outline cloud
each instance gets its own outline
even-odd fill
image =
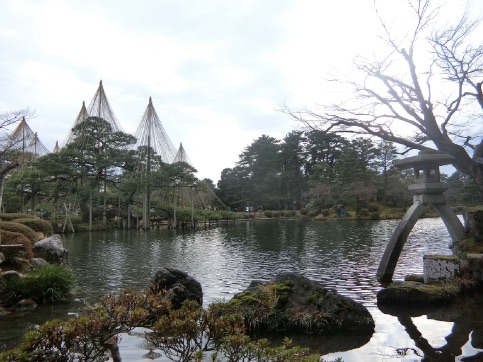
[[[88,105],[101,79],[112,107],[124,131],[135,131],[151,96],[166,131],[175,145],[181,142],[201,173],[217,181],[223,168],[232,167],[244,147],[263,134],[281,138],[298,125],[284,114],[276,111],[282,103],[295,108],[330,102],[347,95],[326,81],[327,75],[336,68],[347,73],[354,55],[372,50],[377,25],[371,0],[343,0],[331,3],[307,0],[232,1],[218,0],[205,1],[139,0],[132,2],[105,1],[18,0],[5,3],[0,14],[0,46],[5,56],[0,57],[0,111],[30,107],[37,110],[38,116],[31,125],[47,148],[52,149],[56,141],[66,138],[84,100]]]

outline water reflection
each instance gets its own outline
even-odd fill
[[[469,300],[459,312],[460,303],[452,309],[425,310],[411,313],[377,309],[376,294],[380,287],[375,275],[381,257],[398,220],[366,222],[358,221],[330,222],[310,222],[279,220],[242,222],[196,231],[155,230],[150,232],[138,231],[119,231],[75,234],[66,236],[65,245],[70,254],[70,261],[79,281],[76,296],[83,301],[94,302],[108,292],[117,292],[126,287],[144,288],[148,286],[150,277],[159,267],[172,267],[182,269],[200,281],[203,287],[205,304],[218,299],[227,299],[246,288],[252,280],[268,280],[281,271],[297,271],[351,298],[361,302],[368,307],[376,322],[376,330],[372,336],[327,336],[304,340],[328,359],[341,356],[346,361],[416,361],[437,356],[461,356],[462,360],[473,360],[468,358],[481,358],[483,322],[478,309],[478,300]],[[393,279],[401,279],[407,274],[422,273],[422,255],[427,254],[449,254],[449,235],[440,219],[426,219],[418,221],[403,250]],[[13,317],[0,320],[0,344],[12,345],[34,324],[81,309],[82,303],[50,307],[41,307],[38,312],[21,319]],[[148,350],[139,347],[140,339],[134,336],[123,336],[122,348],[125,361],[142,361]]]
[[[463,361],[483,361],[483,331],[481,306],[483,301],[483,294],[477,293],[472,296],[465,296],[456,303],[445,307],[433,308],[406,308],[402,310],[385,306],[379,309],[386,314],[395,316],[413,342],[416,348],[410,346],[397,348],[397,353],[404,357],[409,351],[421,357],[421,361],[453,361],[457,359]],[[435,333],[435,326],[439,329],[445,329],[444,340],[434,341]]]

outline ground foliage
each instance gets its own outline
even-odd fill
[[[4,278],[0,280],[0,302],[4,305],[13,305],[23,299],[31,299],[40,304],[56,302],[66,299],[73,289],[75,282],[75,278],[71,270],[67,267],[63,265],[58,265],[51,264],[32,270],[29,274],[23,277],[13,278]]]
[[[0,360],[8,361],[104,361],[109,354],[114,362],[122,361],[118,345],[120,334],[128,332],[138,326],[150,327],[152,331],[145,336],[151,346],[160,350],[173,361],[200,361],[205,357],[210,357],[212,361],[308,361],[320,361],[320,356],[310,354],[309,350],[293,345],[287,338],[281,346],[272,346],[267,339],[254,340],[247,335],[246,328],[242,315],[235,313],[227,303],[217,302],[204,309],[192,301],[186,301],[179,310],[173,309],[163,293],[154,294],[147,290],[140,292],[129,289],[123,291],[118,295],[110,294],[98,303],[87,307],[85,311],[77,316],[64,320],[52,320],[42,325],[37,329],[28,333],[23,343],[16,349],[0,353]]]

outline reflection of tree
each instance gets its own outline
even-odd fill
[[[395,315],[410,337],[414,342],[419,351],[409,348],[400,348],[397,350],[398,354],[404,354],[409,350],[420,356],[422,351],[422,361],[454,361],[456,357],[462,355],[462,349],[464,345],[470,342],[475,349],[483,346],[477,341],[481,341],[483,337],[481,323],[481,314],[480,309],[483,295],[478,295],[474,297],[463,298],[452,305],[436,309],[427,315],[427,318],[442,321],[453,322],[453,326],[450,334],[445,337],[447,343],[443,346],[436,348],[432,346],[429,342],[422,334],[411,318],[428,313],[428,310],[420,309],[415,312],[397,310],[382,307],[381,309],[384,313]],[[479,351],[475,356],[463,357],[460,361],[479,361],[483,360],[483,351]]]

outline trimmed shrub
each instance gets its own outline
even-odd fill
[[[0,229],[3,230],[21,233],[26,236],[27,236],[33,245],[38,239],[37,235],[34,230],[33,230],[29,227],[23,224],[15,222],[9,221],[0,221]]]
[[[0,230],[1,244],[4,245],[22,244],[24,246],[20,249],[14,248],[2,248],[2,252],[4,255],[6,260],[11,261],[16,257],[21,256],[27,259],[31,259],[33,256],[32,248],[32,244],[28,237],[23,234],[19,232],[15,232],[4,230]],[[18,255],[22,253],[24,255]]]
[[[52,225],[49,221],[41,219],[25,218],[21,218],[19,219],[15,219],[14,222],[15,222],[26,225],[36,232],[39,232],[46,236],[51,236],[53,233],[53,229]]]
[[[323,209],[321,212],[321,213],[324,217],[328,217],[330,214],[330,210],[328,209]]]
[[[29,214],[19,213],[0,213],[0,219],[4,221],[12,221],[16,219],[23,218],[21,219],[25,218],[34,219],[34,216]]]
[[[308,217],[314,217],[320,214],[320,210],[318,209],[312,209],[308,211],[307,214]]]
[[[57,265],[51,264],[34,270],[24,278],[9,278],[0,285],[0,298],[2,302],[8,305],[12,305],[23,299],[29,298],[33,300],[37,303],[42,303],[53,302],[65,299],[71,291],[74,285],[74,275],[68,268],[62,265]]]
[[[264,210],[264,215],[268,218],[272,218],[273,216],[273,212],[270,210],[266,210],[265,212]]]
[[[306,208],[302,208],[300,211],[301,215],[307,215],[309,210]]]
[[[376,204],[369,204],[367,208],[368,208],[370,212],[379,212],[379,206]]]

